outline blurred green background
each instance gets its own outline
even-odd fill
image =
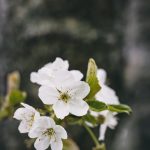
[[[6,77],[7,73],[16,70],[20,71],[22,79],[21,88],[29,93],[27,103],[36,105],[41,104],[37,99],[38,87],[30,82],[30,73],[36,70],[48,62],[52,61],[57,57],[61,57],[70,61],[70,69],[78,69],[85,73],[87,68],[87,63],[89,58],[94,58],[100,68],[106,69],[111,87],[115,89],[119,97],[121,102],[131,105],[133,109],[133,113],[130,117],[125,115],[120,115],[120,122],[115,131],[107,131],[106,140],[108,150],[149,150],[150,132],[150,91],[150,53],[149,49],[150,45],[150,1],[144,0],[71,0],[0,0],[0,95],[4,95],[6,91]],[[20,135],[17,129],[18,122],[10,119],[0,122],[0,150],[15,150],[26,149],[23,139],[28,137],[25,135]],[[82,150],[89,150],[93,144],[84,129],[77,127],[72,127],[68,129],[70,137],[75,139]],[[95,129],[95,133],[98,135],[98,129]]]

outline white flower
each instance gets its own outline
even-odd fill
[[[119,104],[119,100],[114,90],[107,86],[106,83],[107,74],[105,70],[101,69],[99,69],[97,73],[98,81],[99,79],[99,84],[101,85],[101,89],[96,95],[96,99],[103,102],[107,104]],[[106,110],[107,111],[103,111],[98,114],[101,115],[105,118],[104,120],[104,124],[101,125],[99,130],[100,130],[99,136],[99,140],[103,140],[105,139],[105,135],[107,128],[108,127],[112,129],[114,129],[117,124],[117,118],[114,116],[118,113],[114,113]]]
[[[107,104],[119,104],[119,100],[118,97],[113,89],[107,86],[106,83],[107,74],[105,70],[101,69],[98,69],[97,75],[101,89],[96,95],[97,96],[95,96],[98,101],[101,101]],[[107,128],[108,127],[112,129],[114,129],[118,122],[117,119],[117,117],[115,115],[118,113],[114,113],[107,110],[100,112],[99,113],[91,111],[90,112],[93,116],[97,117],[100,116],[104,117],[104,122],[100,127],[99,132],[100,130],[99,136],[99,140],[103,140],[105,139],[105,135]],[[88,123],[89,126],[92,127],[91,124]]]
[[[82,81],[76,81],[76,80],[72,74],[68,71],[58,71],[60,72],[55,72],[55,78],[53,78],[49,84],[49,86],[41,86],[39,90],[39,96],[43,103],[49,105],[53,105],[53,107],[52,107],[57,117],[58,118],[62,119],[70,113],[77,116],[82,116],[86,114],[89,108],[88,104],[83,100],[88,94],[90,90],[90,88],[88,84]]]
[[[105,135],[107,128],[108,127],[112,129],[114,129],[117,124],[118,124],[118,120],[116,116],[115,117],[116,114],[106,110],[106,111],[101,112],[100,115],[102,115],[104,118],[104,123],[100,126],[99,133],[99,140],[104,140],[105,139]]]
[[[17,109],[14,114],[13,118],[14,118],[21,121],[21,122],[18,128],[21,134],[22,133],[28,133],[32,127],[33,124],[35,120],[39,117],[40,117],[39,111],[38,113],[33,107],[32,107],[24,103],[20,103],[25,107],[19,108]]]
[[[63,146],[62,141],[62,139],[67,139],[67,134],[65,130],[62,126],[58,125],[55,124],[54,120],[48,117],[43,116],[43,117],[38,118],[35,122],[32,129],[30,130],[29,135],[30,138],[37,138],[34,144],[34,147],[38,150],[44,150],[48,148],[50,145],[52,150],[62,150]]]
[[[53,74],[58,71],[67,70],[68,70],[69,66],[69,64],[67,60],[63,60],[60,58],[56,58],[56,59],[53,63],[49,63],[45,65],[45,66],[38,70],[38,72],[33,72],[31,73],[30,78],[31,82],[36,83],[40,85],[45,85],[49,84],[49,83],[52,78],[56,78],[55,77]],[[76,79],[77,80],[81,80],[83,76],[83,75],[80,71],[76,70],[71,70],[73,71],[70,71],[74,76]]]
[[[96,95],[96,99],[103,102],[107,104],[119,104],[119,100],[114,90],[106,85],[106,80],[107,76],[106,71],[102,69],[98,69],[97,76],[99,81],[100,87],[101,85],[101,89]]]

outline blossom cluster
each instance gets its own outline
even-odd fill
[[[60,58],[56,58],[56,60],[52,63],[47,64],[36,72],[31,73],[31,81],[40,85],[39,92],[39,96],[42,102],[47,105],[51,105],[55,113],[56,117],[60,119],[64,119],[70,113],[76,116],[82,116],[86,114],[89,108],[88,104],[83,100],[86,97],[90,90],[90,88],[88,84],[81,80],[83,76],[81,72],[77,70],[73,70],[69,71],[68,68],[69,66],[68,61],[64,61]],[[26,104],[22,103],[25,108],[20,108],[14,113],[14,118],[21,120],[19,127],[19,131],[22,133],[28,133],[30,138],[37,138],[34,145],[37,150],[42,150],[47,149],[50,144],[52,150],[62,150],[62,139],[67,139],[67,134],[64,128],[60,125],[56,125],[53,119],[49,117],[44,116],[40,116],[39,112],[32,107]]]
[[[88,83],[84,81],[82,81],[83,75],[80,71],[76,70],[69,70],[69,65],[68,61],[60,58],[56,58],[54,62],[47,64],[40,69],[36,72],[32,72],[30,78],[31,82],[36,83],[40,86],[39,88],[38,95],[44,105],[49,106],[52,110],[55,117],[61,120],[65,119],[70,114],[74,116],[80,117],[84,116],[88,114],[92,115],[94,117],[103,116],[104,118],[103,124],[100,127],[99,140],[104,140],[107,127],[113,129],[117,124],[117,120],[116,116],[117,112],[112,112],[109,110],[105,110],[98,112],[91,110],[89,105],[85,100],[90,92],[90,87]],[[35,138],[36,140],[33,146],[38,150],[45,150],[50,146],[52,150],[62,150],[63,146],[62,139],[67,139],[67,133],[65,129],[60,125],[56,124],[55,119],[51,117],[47,116],[42,116],[39,111],[32,107],[24,103],[21,103],[23,107],[17,109],[14,114],[14,118],[21,121],[18,128],[21,133],[28,133],[29,138]],[[102,69],[98,69],[96,74],[101,90],[98,91],[94,97],[98,100],[97,101],[103,102],[106,104],[119,104],[119,100],[116,95],[115,91],[106,85],[106,77],[107,79],[106,71]],[[90,122],[86,122],[87,126],[94,127]]]

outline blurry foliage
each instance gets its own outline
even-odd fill
[[[13,72],[9,74],[8,73],[7,80],[7,91],[6,96],[3,96],[0,100],[0,120],[1,120],[8,117],[12,116],[15,109],[15,106],[18,105],[25,100],[26,96],[26,93],[22,91],[19,90],[20,84],[20,76],[19,72],[15,71]]]

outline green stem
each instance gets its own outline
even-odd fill
[[[88,132],[96,146],[97,148],[98,146],[99,148],[100,144],[98,140],[92,130],[84,123],[83,124],[83,125]]]

